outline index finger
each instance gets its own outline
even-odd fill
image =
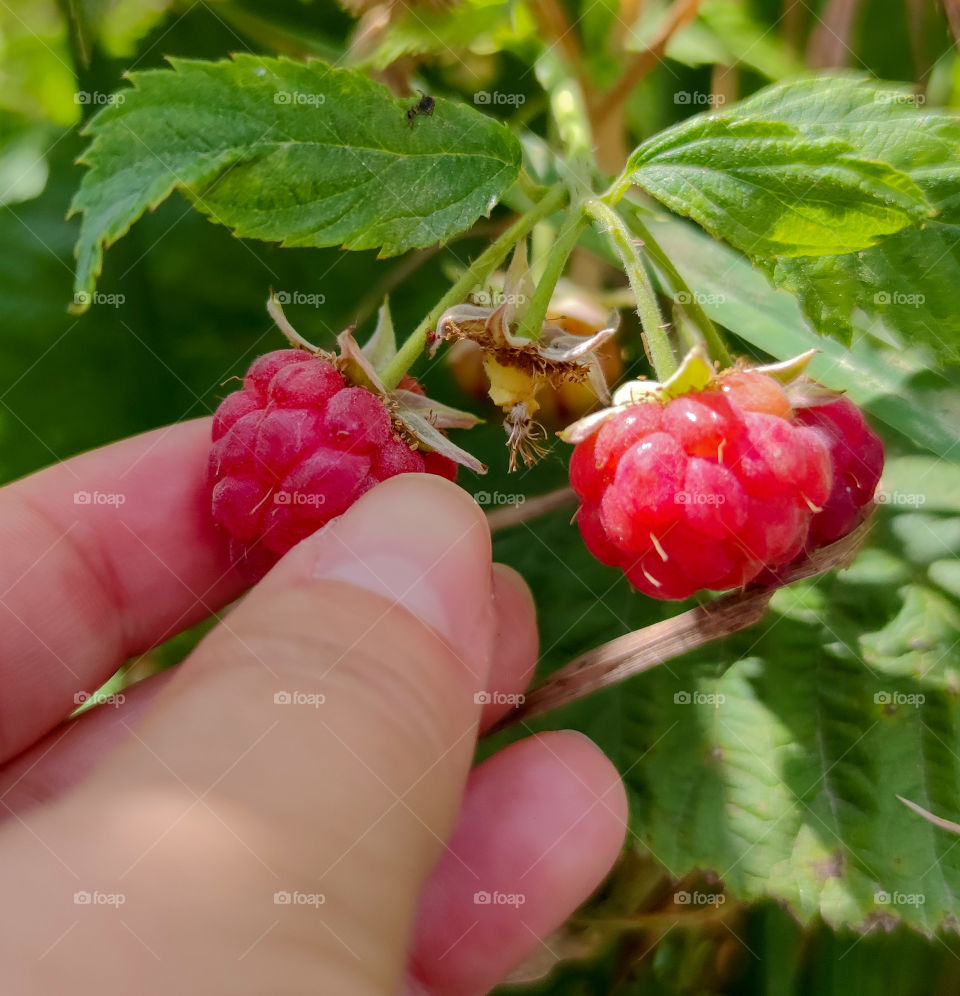
[[[243,591],[244,583],[230,564],[226,544],[213,525],[206,479],[211,420],[207,418],[160,429],[78,456],[0,489],[0,656],[0,762],[12,757],[61,721],[75,708],[75,697],[95,690],[129,657],[145,651],[224,606]]]

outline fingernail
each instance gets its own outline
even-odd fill
[[[479,666],[486,666],[492,630],[492,573],[490,534],[482,512],[466,492],[445,480],[426,474],[401,475],[378,485],[310,541],[315,545],[315,578],[337,580],[375,592],[404,607],[438,632],[458,653]]]

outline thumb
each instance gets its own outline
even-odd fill
[[[128,742],[78,792],[0,838],[9,867],[30,869],[15,886],[22,907],[43,900],[43,916],[21,918],[8,942],[41,953],[68,931],[36,965],[46,991],[58,991],[81,972],[100,993],[125,992],[149,977],[158,992],[280,992],[317,992],[385,993],[394,991],[402,974],[418,893],[454,824],[474,748],[479,711],[474,694],[484,687],[494,629],[489,532],[483,515],[465,492],[435,477],[408,475],[380,484],[339,519],[293,550],[187,660]],[[124,897],[111,911],[73,901],[77,891]],[[107,942],[116,958],[102,958]]]

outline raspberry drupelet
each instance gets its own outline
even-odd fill
[[[398,474],[424,472],[455,479],[457,465],[438,453],[420,453],[396,433],[384,401],[366,389],[348,385],[335,365],[302,349],[284,349],[260,356],[248,369],[243,388],[227,396],[219,406],[213,420],[209,473],[214,521],[230,536],[232,554],[251,578],[263,574],[283,553],[346,509],[376,483]]]
[[[770,376],[752,370],[737,370],[721,376],[710,389],[680,395],[663,404],[658,400],[641,401],[613,414],[575,447],[570,466],[570,482],[581,499],[577,520],[586,545],[601,562],[623,569],[636,589],[658,599],[682,599],[703,588],[722,590],[743,586],[765,569],[786,565],[814,547],[837,540],[856,526],[867,513],[883,462],[882,445],[854,404],[843,397],[825,404],[794,410],[782,386]]]

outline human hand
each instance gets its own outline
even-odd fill
[[[1,950],[10,993],[388,994],[398,992],[466,996],[487,992],[588,896],[609,869],[623,841],[626,805],[619,777],[601,753],[579,734],[548,733],[517,743],[470,771],[477,735],[507,708],[481,703],[483,689],[518,694],[532,675],[538,648],[532,599],[518,574],[491,563],[489,532],[481,512],[463,490],[426,474],[396,478],[378,486],[342,517],[294,549],[237,607],[225,615],[181,666],[132,687],[118,707],[101,706],[65,724],[78,692],[94,690],[124,662],[230,603],[243,591],[210,520],[204,477],[210,422],[204,420],[157,431],[68,461],[0,491],[0,819],[0,860],[6,870]],[[122,495],[124,502],[73,504],[76,492]],[[315,698],[283,703],[283,691]]]

